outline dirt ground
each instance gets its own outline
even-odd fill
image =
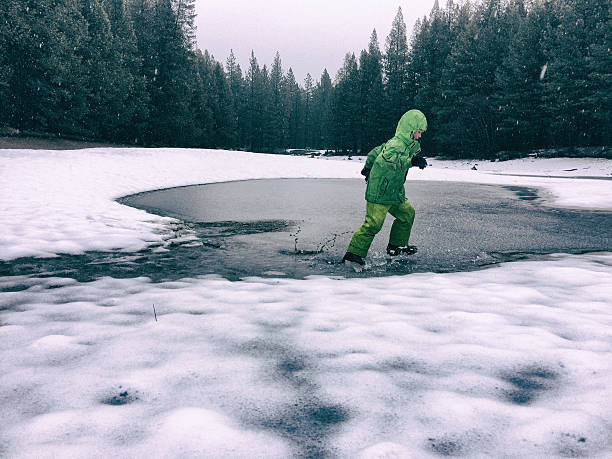
[[[0,137],[0,149],[35,149],[58,150],[68,150],[103,147],[125,147],[128,145],[124,145],[96,142],[83,141],[53,138],[30,137],[14,136],[7,136],[5,137]]]

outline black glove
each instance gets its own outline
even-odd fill
[[[415,166],[421,168],[419,169],[423,169],[428,165],[425,158],[421,156],[414,156],[411,160],[411,161],[412,166]]]
[[[365,178],[366,183],[368,181],[371,169],[364,167],[361,171],[361,176],[362,174]]]

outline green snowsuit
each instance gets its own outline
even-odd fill
[[[407,246],[409,240],[415,214],[414,207],[406,200],[404,185],[408,171],[411,166],[411,159],[421,151],[419,142],[413,139],[414,130],[427,130],[427,122],[423,113],[418,110],[410,110],[403,115],[398,124],[395,136],[385,143],[373,149],[368,155],[365,165],[365,169],[371,169],[368,180],[365,198],[367,202],[365,223],[355,232],[347,251],[361,257],[365,257],[374,238],[382,227],[387,213],[395,217],[390,234],[389,243],[396,246]]]

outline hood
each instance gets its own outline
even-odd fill
[[[413,141],[412,135],[414,131],[419,130],[427,131],[427,121],[425,115],[419,110],[414,109],[406,112],[401,118],[398,123],[395,135],[401,139],[404,143],[408,144]]]

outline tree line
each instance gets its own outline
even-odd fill
[[[366,48],[358,56],[349,52],[333,81],[326,69],[316,82],[309,73],[302,84],[298,83],[291,68],[285,71],[279,53],[270,67],[259,64],[253,52],[244,72],[232,52],[223,64],[195,45],[195,0],[20,0],[0,3],[0,126],[147,145],[245,149],[270,152],[293,148],[317,148],[351,153],[366,152],[393,135],[396,122],[408,108],[419,108],[427,115],[430,128],[422,141],[429,154],[488,158],[500,151],[612,144],[612,49],[609,0],[491,0],[450,2],[442,9],[437,2],[429,15],[417,21],[410,39],[400,7],[382,49],[375,29]]]

